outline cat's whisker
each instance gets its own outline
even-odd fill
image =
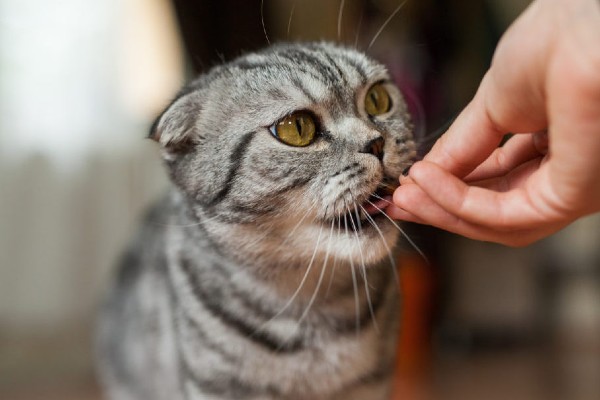
[[[325,291],[325,296],[326,300],[328,298],[334,281],[335,275],[337,268],[338,259],[333,254],[333,262],[330,275],[329,276],[329,280],[326,292]]]
[[[302,224],[308,215],[310,215],[311,211],[317,206],[318,203],[315,199],[310,206],[291,230],[287,234],[281,243],[279,243],[273,251],[273,253],[278,252],[285,247],[288,242],[293,236],[296,231]],[[266,230],[265,233],[269,233],[273,230]],[[313,223],[316,219],[316,217],[313,217]],[[263,238],[266,236],[264,233]]]
[[[292,4],[292,5],[288,22],[287,29],[287,39],[289,40],[291,25],[293,16],[295,9],[296,3],[295,0]]]
[[[393,18],[400,10],[405,5],[408,0],[406,0],[401,3],[387,19],[376,33],[366,49],[366,51],[370,51],[369,50],[377,39],[384,29],[389,23]]]
[[[362,205],[360,207],[365,214],[367,219],[376,230],[381,238],[382,243],[386,250],[390,263],[396,284],[399,285],[399,278],[397,272],[397,268],[396,261],[393,256],[393,254],[387,243],[383,234],[381,230],[374,219],[366,212]],[[367,200],[368,203],[375,206],[373,203]]]
[[[359,299],[357,279],[353,259],[351,256],[350,258],[351,275],[352,279],[354,296],[355,302],[356,324],[356,336],[359,337],[360,327],[360,303]],[[348,231],[347,214],[344,214],[344,221],[345,231],[348,236]]]
[[[322,268],[314,291],[304,311],[298,319],[297,322],[297,326],[299,327],[304,319],[308,314],[317,296],[323,280],[325,273],[328,261],[330,254],[330,249],[333,236],[334,222],[333,220],[332,222],[326,252]]]
[[[373,206],[381,212],[398,230],[407,241],[419,254],[424,260],[427,264],[430,264],[428,259],[424,253],[408,235],[397,223],[382,210],[380,208],[373,204]]]
[[[354,215],[355,213],[358,229],[362,231],[362,225],[359,211],[355,202],[353,205]]]
[[[357,25],[355,38],[354,47],[356,49],[358,49],[358,45],[359,41],[360,31],[363,19],[364,13],[364,7],[362,7],[361,10],[360,16]]]
[[[337,268],[337,263],[338,259],[334,254],[333,256],[334,260],[332,268],[326,293],[325,297],[326,299],[329,295],[334,279],[335,272]],[[337,221],[337,233],[339,237],[339,232],[341,232],[341,218],[339,215],[336,217]]]
[[[318,202],[315,200],[301,218],[292,229],[286,236],[279,247],[281,247],[287,244],[288,240],[293,237],[294,234],[314,208],[317,206]]]
[[[266,238],[267,238],[272,231],[272,229],[262,229],[262,230],[261,234],[256,236],[253,240],[249,242],[244,244],[245,247],[250,249],[254,247],[261,242]]]
[[[318,281],[316,285],[312,295],[308,303],[303,312],[300,316],[295,322],[295,328],[292,330],[287,338],[284,338],[281,344],[277,349],[280,350],[291,340],[301,327],[302,322],[307,315],[315,300],[317,296],[325,274],[327,262],[329,257],[329,253],[330,247],[333,231],[333,227],[334,221],[332,223],[328,242],[324,264],[319,275]],[[324,225],[321,224],[321,231]],[[305,277],[307,276],[305,273]]]
[[[395,189],[399,186],[397,185],[395,186],[389,183],[382,182],[380,185],[382,187],[389,189]]]
[[[360,240],[358,236],[357,230],[355,228],[355,236],[359,251],[361,262],[359,266],[363,277],[364,286],[365,290],[365,294],[371,318],[374,325],[375,330],[379,333],[379,330],[374,313],[368,285],[368,281],[364,257],[360,244]],[[361,231],[362,229],[359,213],[355,202],[354,204],[354,213],[356,217],[358,226]],[[351,218],[351,222],[354,226],[354,224]]]
[[[415,141],[418,149],[425,144],[427,148],[431,147],[434,142],[439,139],[444,132],[447,131],[454,121],[458,115],[454,115],[445,122],[438,128],[431,132],[423,135],[415,134]],[[425,131],[424,127],[421,131]]]
[[[261,13],[261,21],[264,34],[268,44],[271,45],[266,29],[264,18],[264,0],[261,0],[260,15]]]
[[[357,233],[356,233],[358,228],[355,224],[353,219],[351,217],[350,219],[350,223],[355,236],[355,243],[356,241],[362,260],[362,251],[360,245],[360,241],[359,241]],[[352,213],[350,207],[346,204],[346,209],[348,210],[348,214]],[[359,268],[359,271],[364,280],[363,270]]]
[[[372,196],[387,203],[391,205],[395,204],[394,203],[374,193],[370,196]]]
[[[366,294],[367,303],[371,317],[375,329],[379,334],[379,330],[375,315],[371,298],[370,293],[367,275],[366,267],[362,250],[359,246],[359,250],[361,261],[361,267],[363,272],[364,280],[365,296]],[[362,231],[361,221],[356,203],[354,205],[354,210],[358,223],[359,227]],[[357,238],[358,240],[358,233]]]
[[[457,115],[454,115],[446,121],[438,128],[426,134],[425,122],[421,123],[419,128],[414,134],[414,140],[416,147],[417,153],[417,157],[413,161],[421,160],[424,156],[431,148],[434,144],[449,128],[454,121]],[[420,110],[420,105],[417,107],[420,114],[425,112]],[[420,103],[415,101],[416,105]],[[424,121],[424,117],[420,119]]]
[[[276,319],[283,314],[294,301],[301,291],[305,283],[308,278],[315,260],[323,230],[324,227],[322,223],[321,225],[315,246],[315,247],[307,268],[295,292],[291,296],[281,309],[275,314],[261,325],[253,334],[255,334],[263,330],[268,324]]]
[[[341,0],[338,16],[337,25],[337,35],[338,41],[341,41],[341,29],[343,12],[345,1],[346,0]]]

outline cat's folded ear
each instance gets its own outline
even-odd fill
[[[198,135],[195,129],[195,124],[201,108],[200,95],[196,92],[185,93],[175,98],[162,114],[155,120],[151,127],[148,137],[159,143],[168,153],[181,153],[191,149],[197,142]]]

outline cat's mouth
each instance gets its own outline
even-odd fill
[[[390,218],[385,215],[385,209],[392,204],[392,196],[395,190],[399,185],[398,181],[390,178],[385,178],[380,184],[374,192],[369,195],[356,207],[345,214],[340,216],[342,223],[340,229],[349,229],[353,231],[358,231],[368,227],[374,228],[373,224],[377,224],[378,220]]]

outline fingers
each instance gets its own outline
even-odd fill
[[[582,2],[543,3],[534,1],[504,35],[495,53],[491,68],[485,76],[474,98],[448,130],[436,143],[423,162],[416,163],[394,194],[395,207],[388,208],[389,216],[432,225],[473,238],[515,245],[531,242],[556,231],[577,217],[598,210],[600,206],[600,190],[597,173],[600,168],[600,120],[598,116],[600,101],[600,80],[597,73],[600,62],[600,47],[598,43],[600,8],[597,2],[587,1],[585,11]],[[496,148],[505,132],[536,132],[547,128],[550,134],[517,135],[501,148]],[[553,148],[548,155],[549,144]]]
[[[503,175],[482,180],[468,182],[468,185],[485,189],[496,192],[507,192],[514,189],[521,190],[530,190],[529,180],[532,175],[537,174],[545,159],[540,156],[521,164],[514,169]]]
[[[459,218],[443,209],[415,184],[409,184],[402,188],[399,203],[407,209],[390,206],[386,211],[390,217],[406,221],[431,225],[472,239],[499,243],[511,246],[524,246],[542,238],[560,229],[563,225],[546,226],[540,229],[516,229],[509,231],[497,231],[494,226],[478,225]]]
[[[485,188],[470,186],[442,169],[434,163],[421,162],[414,165],[410,172],[410,176],[423,192],[436,205],[446,212],[458,219],[475,225],[492,226],[498,231],[530,229],[548,223],[547,216],[542,215],[531,202],[525,189],[519,188],[504,192],[498,192]],[[405,195],[416,196],[413,192],[414,188],[406,189],[409,185],[399,187],[394,196],[394,202],[400,207],[409,212],[414,214],[414,207],[418,206],[423,210],[415,214],[420,218],[427,215],[426,220],[444,220],[444,224],[456,224],[442,215],[439,210],[430,203],[425,202],[419,205],[411,203],[411,208],[407,208]]]
[[[516,135],[509,139],[503,146],[498,148],[480,165],[463,180],[468,181],[476,181],[503,176],[523,164],[535,158],[539,158],[541,154],[546,154],[548,146],[547,132],[541,132],[536,134],[524,134]]]

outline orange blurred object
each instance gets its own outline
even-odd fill
[[[422,399],[426,397],[426,382],[430,365],[431,349],[431,319],[432,315],[435,278],[432,267],[424,258],[417,254],[401,254],[398,259],[401,297],[402,301],[400,320],[401,324],[399,343],[397,353],[393,395],[392,400],[409,400]]]

